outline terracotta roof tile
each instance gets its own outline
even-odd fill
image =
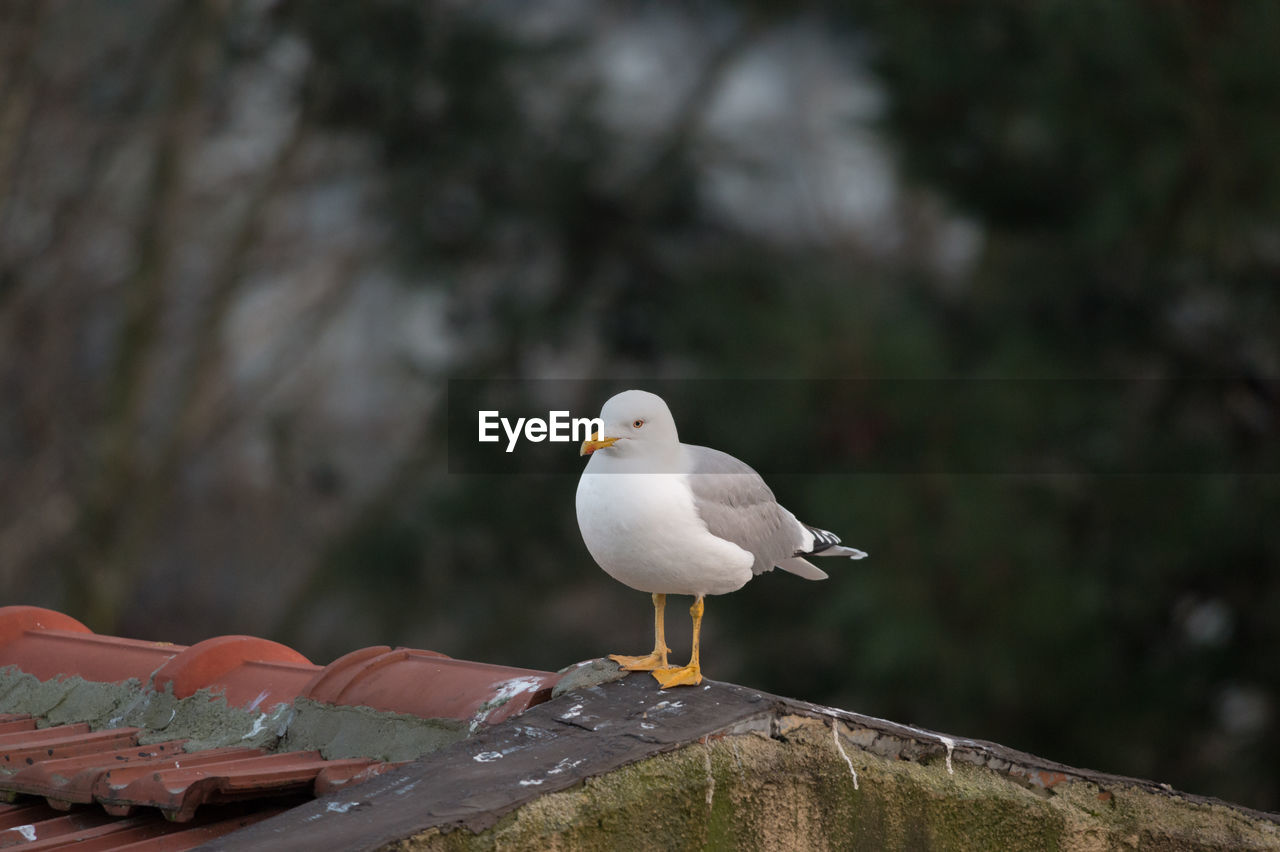
[[[60,810],[68,810],[75,804],[86,804],[93,801],[93,789],[98,780],[109,768],[138,761],[181,753],[181,748],[185,741],[177,740],[141,746],[134,744],[123,748],[92,751],[75,757],[50,758],[21,769],[4,781],[4,788],[9,792],[44,797],[50,806]]]
[[[363,732],[381,730],[380,714],[393,725],[426,724],[427,720],[454,720],[441,731],[397,745],[411,756],[510,717],[548,698],[558,676],[545,672],[462,661],[431,651],[380,646],[356,650],[321,668],[286,646],[254,636],[220,636],[188,646],[96,635],[67,615],[34,607],[0,607],[0,677],[8,686],[0,695],[0,717],[0,798],[21,803],[0,806],[0,847],[102,849],[186,849],[282,810],[278,802],[324,793],[367,780],[399,765],[377,758],[395,749],[336,730],[349,719],[372,714]],[[323,714],[333,712],[331,741],[341,740],[344,750],[368,748],[361,756],[328,753],[324,742],[302,745],[289,726],[305,712],[310,732],[329,730]]]
[[[28,714],[0,714],[0,735],[14,732],[35,730],[37,726],[35,719]]]
[[[63,759],[128,746],[137,746],[138,728],[116,728],[91,732],[88,724],[81,723],[58,726],[41,730],[8,734],[0,737],[0,766],[11,771],[17,771],[38,761]]]
[[[432,652],[401,648],[367,656],[346,655],[330,666],[307,687],[304,696],[323,703],[370,707],[380,710],[429,718],[449,718],[496,723],[547,699],[558,677],[545,672],[455,660]]]
[[[84,810],[63,814],[41,805],[0,805],[0,847],[11,846],[24,852],[43,852],[47,850],[73,849],[79,852],[94,852],[98,850],[128,850],[134,852],[159,852],[190,849],[280,813],[285,809],[278,807],[260,808],[248,813],[217,814],[186,823],[170,823],[158,818],[138,817],[117,820],[99,810]]]
[[[95,785],[94,796],[110,814],[127,817],[138,806],[157,807],[172,821],[185,822],[194,816],[197,808],[208,803],[225,803],[298,793],[312,793],[319,772],[328,768],[331,777],[338,772],[354,775],[376,762],[368,759],[328,761],[317,752],[294,752],[267,754],[251,749],[218,749],[191,754],[140,762],[104,772]]]
[[[97,635],[74,619],[56,612],[32,607],[2,607],[0,611],[0,657],[9,662],[21,661],[22,670],[42,680],[59,675],[76,676],[99,682],[118,682],[133,678],[145,683],[153,671],[186,648],[168,643],[142,641]]]
[[[223,692],[228,703],[233,706],[268,707],[280,702],[291,702],[320,669],[295,650],[275,642],[251,636],[221,636],[202,641],[176,655],[154,673],[153,684],[157,691],[171,690],[175,697],[186,698],[201,689]]]

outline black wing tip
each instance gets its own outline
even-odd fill
[[[805,528],[810,531],[814,538],[813,548],[805,553],[795,555],[815,555],[841,544],[841,539],[835,534],[829,531],[818,528],[805,524]]]

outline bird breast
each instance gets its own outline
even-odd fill
[[[594,560],[615,579],[638,590],[653,593],[694,595],[726,593],[738,589],[752,577],[753,556],[737,545],[711,534],[698,516],[683,474],[583,473],[576,495],[577,516],[584,541]]]

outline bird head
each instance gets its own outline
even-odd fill
[[[608,449],[613,454],[624,455],[641,454],[656,448],[668,449],[680,445],[674,420],[665,402],[657,395],[641,390],[628,390],[613,396],[603,406],[600,417],[603,423],[603,430],[594,434],[581,445],[580,455],[589,455],[597,451]]]

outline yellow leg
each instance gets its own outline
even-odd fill
[[[686,667],[654,670],[653,675],[659,682],[663,688],[667,688],[682,685],[698,685],[702,679],[699,658],[700,630],[704,607],[703,597],[698,595],[690,610],[692,618],[692,651],[690,663]]]
[[[635,671],[651,671],[670,668],[667,658],[669,649],[665,643],[664,631],[665,609],[665,594],[654,593],[652,597],[655,613],[655,645],[652,653],[642,656],[629,656],[614,654],[608,657],[625,669]]]

